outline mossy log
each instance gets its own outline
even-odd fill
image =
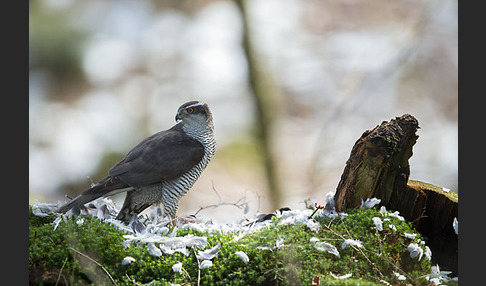
[[[433,254],[432,260],[444,269],[457,273],[458,238],[453,229],[453,219],[458,216],[458,197],[430,184],[409,180],[410,170],[409,159],[412,155],[412,148],[418,138],[415,132],[419,129],[418,121],[412,115],[406,114],[364,132],[356,142],[351,152],[335,194],[335,206],[338,211],[344,211],[350,208],[359,208],[362,200],[374,197],[381,199],[381,204],[388,209],[398,211],[408,221],[413,222],[414,226],[428,239],[427,242]]]
[[[169,225],[167,232],[158,230],[154,233],[136,234],[115,227],[111,222],[94,218],[90,216],[70,217],[57,221],[57,216],[37,217],[29,206],[29,285],[193,285],[311,285],[311,281],[320,281],[319,285],[348,285],[379,286],[386,282],[390,285],[405,285],[395,276],[398,272],[406,278],[408,285],[431,285],[425,278],[431,269],[431,262],[424,258],[420,260],[411,257],[406,245],[424,238],[419,234],[414,238],[406,238],[403,233],[417,233],[411,224],[393,217],[389,221],[396,229],[385,228],[377,233],[372,217],[383,216],[377,208],[352,210],[343,218],[319,216],[304,222],[289,223],[289,217],[272,217],[265,227],[253,225],[251,232],[242,229],[238,232],[206,229],[207,223],[195,223],[197,228]],[[201,269],[202,261],[196,254],[219,244],[220,248],[216,255],[209,259],[213,264],[209,268]],[[206,246],[202,246],[198,243],[190,246],[183,242],[198,236],[197,242],[207,241]],[[359,239],[361,246],[343,246],[346,241],[353,238]],[[294,215],[310,215],[312,210],[294,211]],[[189,251],[160,252],[161,248],[167,250],[175,247]],[[247,257],[246,261],[236,254],[242,251]],[[183,267],[178,271],[174,269],[174,265],[180,263]],[[346,279],[335,278],[347,274],[352,276]],[[157,229],[148,218],[145,223]],[[136,238],[127,244],[129,237]],[[154,249],[159,249],[158,255]]]

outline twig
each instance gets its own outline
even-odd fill
[[[219,194],[216,189],[214,185],[214,181],[212,180],[211,179],[212,187],[213,191],[215,192],[219,199],[219,202],[223,201],[222,200],[221,196]]]
[[[189,279],[190,282],[192,282],[192,279],[188,272],[186,271],[184,267],[182,267],[182,270]]]
[[[59,281],[64,267],[67,261],[68,257],[66,257],[63,263],[58,276],[55,286],[57,286]]]
[[[331,225],[335,219],[336,218],[332,218],[332,219],[327,226],[328,230],[331,226]]]
[[[339,237],[344,241],[346,238],[335,231],[333,230],[329,227],[325,225],[324,225],[330,232]]]
[[[414,226],[416,222],[423,218],[427,218],[428,216],[423,214],[426,212],[426,208],[425,207],[422,211],[421,215],[417,218],[411,222]]]
[[[214,185],[214,183],[212,183],[212,188],[214,192],[215,192],[219,199],[219,201],[217,204],[207,205],[209,206],[200,207],[199,210],[194,213],[194,217],[195,216],[200,212],[203,210],[210,208],[215,208],[221,206],[234,206],[240,209],[243,209],[245,205],[246,201],[246,196],[240,199],[233,203],[228,203],[224,202],[219,194],[216,189]]]
[[[261,197],[258,192],[255,192],[256,196],[257,194],[258,200],[258,207],[256,211],[257,213],[261,212],[259,211],[260,207],[260,201]]]
[[[195,216],[201,211],[210,208],[215,208],[221,206],[234,206],[242,210],[243,206],[238,204],[238,202],[235,203],[222,203],[210,205],[204,207],[200,207],[200,209],[193,215]]]
[[[125,274],[126,276],[130,281],[131,282],[135,285],[143,285],[138,283],[133,279],[132,279],[126,272]]]
[[[72,247],[70,247],[70,249],[81,255],[85,257],[103,269],[103,270],[108,276],[111,280],[114,285],[116,285],[116,283],[113,278],[103,265],[102,265],[87,255],[77,250]]]
[[[339,216],[340,219],[342,224],[343,224],[344,227],[346,231],[351,239],[355,239],[353,237],[348,230],[341,216]]]
[[[192,246],[192,249],[196,258],[198,265],[198,274],[197,285],[200,286],[200,271],[201,273],[199,258],[198,260],[197,256],[194,246]]]
[[[312,214],[307,218],[310,219],[311,219],[317,211],[325,208],[325,206],[320,205],[316,203],[315,204],[315,209]]]

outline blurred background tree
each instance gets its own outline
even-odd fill
[[[250,212],[271,212],[277,207],[301,208],[308,197],[322,202],[326,193],[335,190],[352,147],[363,131],[404,113],[410,113],[419,120],[421,128],[411,161],[411,178],[435,184],[458,192],[457,175],[457,118],[458,90],[457,1],[393,1],[215,0],[198,1],[112,0],[40,0],[29,2],[29,172],[30,200],[50,201],[65,200],[64,194],[75,195],[99,179],[139,141],[153,133],[174,125],[174,112],[181,103],[194,99],[206,101],[213,110],[218,142],[217,154],[191,192],[181,202],[180,213],[193,213],[203,206],[220,201],[213,188],[223,200],[232,201],[246,196],[250,204]],[[205,213],[219,220],[234,220],[223,207]],[[254,95],[269,93],[273,101],[262,101]]]

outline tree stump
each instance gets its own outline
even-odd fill
[[[374,197],[381,199],[381,204],[390,210],[396,210],[408,221],[412,222],[418,231],[427,238],[427,244],[432,252],[432,262],[439,264],[441,269],[453,271],[453,275],[457,275],[457,244],[458,238],[453,229],[453,218],[457,217],[458,197],[450,193],[444,192],[442,188],[416,181],[409,181],[410,169],[408,160],[412,155],[412,148],[418,138],[416,132],[419,127],[418,122],[412,115],[407,114],[383,123],[372,130],[365,131],[355,144],[347,161],[334,197],[336,210],[343,211],[349,208],[359,208],[362,200]]]

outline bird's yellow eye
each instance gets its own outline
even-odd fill
[[[188,108],[185,110],[189,113],[193,113],[194,109],[192,108]]]

